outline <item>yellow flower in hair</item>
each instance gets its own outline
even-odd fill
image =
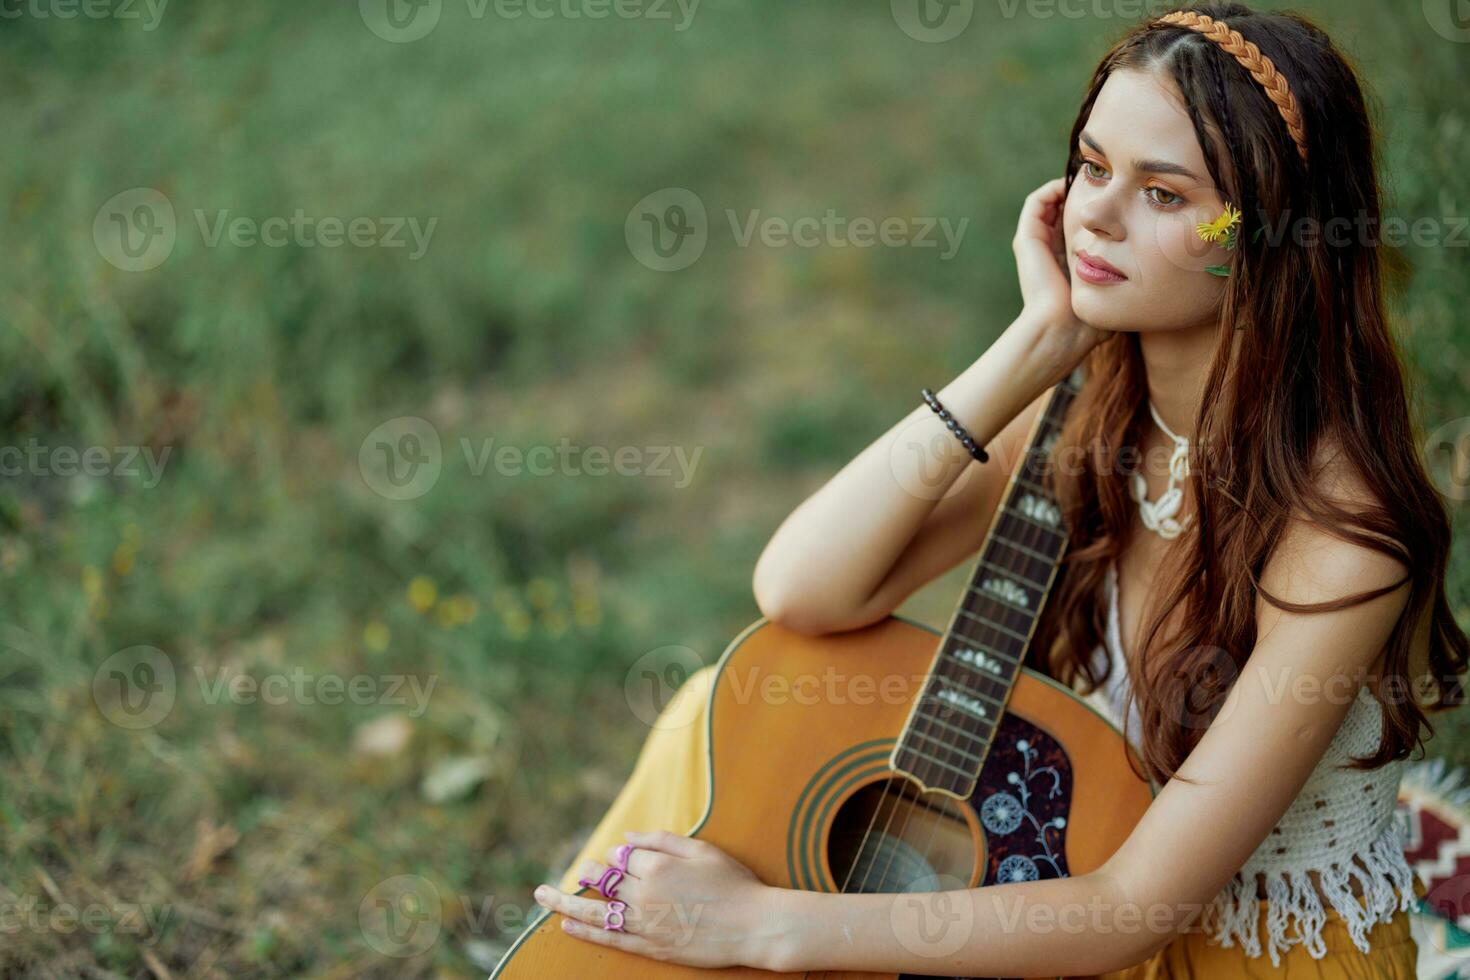
[[[1212,221],[1199,223],[1196,229],[1199,236],[1206,241],[1222,245],[1227,248],[1233,248],[1236,244],[1238,228],[1242,217],[1241,212],[1227,202],[1221,215]]]
[[[1240,211],[1227,202],[1221,215],[1209,222],[1198,223],[1196,229],[1198,236],[1208,242],[1220,245],[1227,249],[1234,249],[1238,240],[1238,231],[1242,216]],[[1207,266],[1205,271],[1220,277],[1228,277],[1230,273],[1229,267],[1225,265]]]

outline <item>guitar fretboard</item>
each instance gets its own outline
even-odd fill
[[[1080,366],[1067,380],[1055,386],[1034,427],[1023,462],[1012,474],[977,560],[970,584],[962,594],[923,687],[889,761],[894,769],[911,775],[927,788],[967,800],[974,789],[1069,538],[1060,508],[1046,484],[1052,448],[1083,379]]]

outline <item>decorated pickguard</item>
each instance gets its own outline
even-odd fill
[[[1016,715],[1007,713],[1002,720],[970,801],[986,835],[987,865],[980,884],[986,885],[1069,876],[1065,853],[1065,837],[1072,796],[1072,772],[1066,750],[1048,734]]]

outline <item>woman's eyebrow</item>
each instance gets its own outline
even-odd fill
[[[1172,162],[1160,160],[1133,160],[1133,167],[1139,171],[1174,174],[1186,177],[1197,182],[1203,183],[1202,179],[1186,168]],[[1100,145],[1088,134],[1084,132],[1080,134],[1080,140],[1102,155],[1107,155]]]

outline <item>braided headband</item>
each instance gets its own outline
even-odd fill
[[[1297,104],[1285,78],[1276,68],[1271,60],[1252,42],[1223,22],[1193,11],[1175,11],[1159,17],[1156,23],[1170,23],[1193,30],[1212,41],[1237,59],[1264,88],[1269,99],[1275,104],[1286,123],[1291,136],[1304,163],[1307,159],[1305,131]]]

